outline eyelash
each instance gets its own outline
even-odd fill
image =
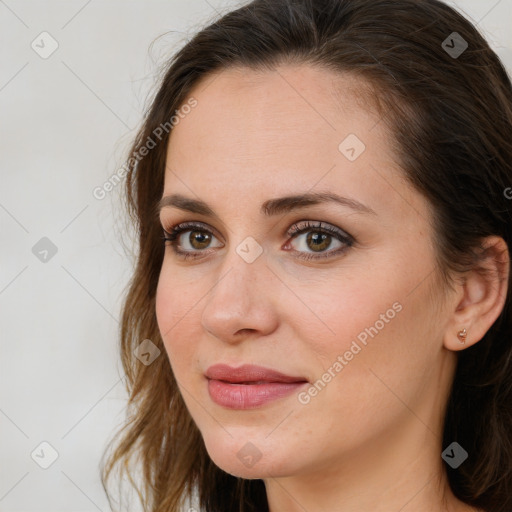
[[[317,233],[321,233],[333,236],[339,241],[346,245],[340,248],[315,255],[312,253],[304,253],[300,251],[295,251],[298,257],[305,260],[316,260],[338,256],[354,244],[355,240],[352,236],[339,229],[329,225],[323,225],[322,222],[314,223],[307,221],[300,222],[288,230],[287,236],[294,238],[304,233],[311,231]],[[164,244],[168,241],[176,255],[186,260],[203,257],[207,250],[189,251],[183,251],[178,248],[177,239],[183,233],[189,231],[200,231],[215,236],[213,232],[200,223],[190,222],[184,222],[168,229],[163,230],[164,234],[162,237]]]

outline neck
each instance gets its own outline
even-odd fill
[[[288,512],[322,512],[335,510],[339,512],[388,512],[392,510],[403,512],[468,512],[476,510],[457,499],[450,489],[441,456],[441,438],[407,410],[409,417],[403,429],[394,428],[341,457],[325,458],[321,466],[305,469],[303,473],[276,478],[265,479],[265,483],[270,512],[278,512],[284,510]]]

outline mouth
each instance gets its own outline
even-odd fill
[[[270,402],[290,395],[308,383],[306,378],[288,375],[260,366],[246,365],[236,368],[221,364],[210,367],[205,374],[207,379],[208,393],[213,402],[225,408],[238,410],[251,409],[260,407]]]

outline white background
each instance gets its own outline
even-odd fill
[[[119,196],[121,185],[101,201],[93,197],[93,188],[100,186],[118,169],[141,120],[147,96],[154,86],[159,66],[205,22],[240,2],[215,0],[107,0],[0,0],[0,166],[1,172],[0,205],[1,246],[0,271],[0,512],[108,511],[108,507],[99,478],[99,459],[109,437],[122,420],[126,396],[117,350],[117,333],[122,293],[130,275],[132,241],[125,230]],[[479,26],[507,66],[512,71],[512,0],[460,0],[453,2]],[[43,440],[51,444],[60,456],[47,470],[38,466],[30,456]],[[45,30],[58,42],[58,48],[47,60],[40,57],[30,45]],[[44,264],[32,253],[32,248],[42,237],[50,238],[58,252]]]

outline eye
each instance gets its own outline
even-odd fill
[[[293,251],[297,253],[297,257],[308,260],[332,257],[339,255],[347,250],[354,244],[354,238],[350,235],[337,227],[330,225],[324,225],[320,222],[313,223],[306,221],[295,225],[288,231],[288,235],[294,240],[298,240],[298,250]],[[334,244],[334,250],[325,251]],[[311,249],[310,253],[307,249]]]
[[[201,223],[186,222],[178,225],[172,228],[168,231],[164,230],[163,242],[170,242],[170,245],[176,254],[185,259],[201,257],[205,255],[205,250],[211,242],[215,235]],[[190,233],[187,237],[183,237],[184,241],[180,240],[185,233]]]
[[[342,230],[332,225],[325,225],[321,222],[312,223],[307,220],[294,225],[287,233],[288,236],[299,241],[298,248],[293,250],[297,257],[307,260],[319,259],[337,256],[344,252],[354,244],[354,238]],[[184,259],[192,259],[202,257],[212,252],[210,244],[216,237],[213,232],[201,223],[193,222],[185,222],[169,229],[167,232],[164,228],[163,242],[169,242],[175,254]],[[292,244],[290,240],[285,248]],[[183,237],[186,233],[190,233],[187,237]],[[222,247],[222,243],[214,247]],[[331,248],[334,242],[335,248]]]

